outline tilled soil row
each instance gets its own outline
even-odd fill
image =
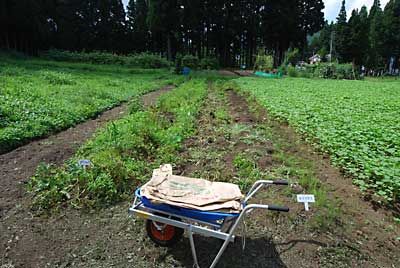
[[[295,203],[295,194],[305,192],[299,185],[291,189],[278,187],[261,192],[252,203],[277,204],[286,204],[292,209],[289,214],[260,211],[254,212],[247,220],[247,234],[246,251],[242,252],[240,243],[230,244],[218,267],[397,267],[400,263],[398,257],[400,253],[398,237],[399,233],[398,227],[393,225],[390,213],[383,210],[378,210],[365,201],[357,188],[352,185],[350,179],[343,176],[340,170],[331,166],[328,156],[318,153],[288,126],[270,119],[264,110],[252,101],[250,108],[246,99],[232,90],[222,92],[211,88],[209,98],[198,123],[198,134],[187,142],[182,155],[183,163],[180,167],[180,173],[185,175],[205,178],[211,180],[237,183],[247,190],[250,183],[245,182],[263,178],[278,179],[285,175],[285,179],[294,181],[299,177],[313,175],[326,189],[325,195],[317,198],[326,198],[331,207],[318,207],[313,204],[311,212],[305,212],[303,205]],[[199,242],[198,251],[201,267],[207,267],[220,246],[220,241],[195,237]],[[175,253],[188,266],[192,261],[186,244],[178,245],[180,255]],[[242,169],[246,162],[245,155],[252,159],[251,168]],[[308,170],[303,174],[290,174],[304,170]],[[331,219],[329,214],[333,211],[337,214]],[[285,158],[291,159],[292,163],[287,163]],[[292,164],[296,165],[296,170],[292,171]],[[227,117],[221,116],[225,112],[229,113]]]
[[[13,267],[44,267],[47,262],[54,264],[49,260],[62,259],[68,255],[69,251],[73,251],[74,247],[78,247],[81,240],[80,236],[84,237],[102,228],[88,224],[97,215],[82,215],[75,211],[62,212],[60,217],[45,219],[33,216],[30,212],[29,206],[31,199],[25,193],[24,187],[38,165],[43,162],[56,165],[60,165],[74,154],[77,149],[89,139],[108,122],[119,119],[129,111],[129,102],[104,112],[96,119],[87,121],[74,127],[47,138],[35,141],[0,156],[0,247],[1,265],[9,264]],[[148,107],[154,105],[159,96],[173,89],[173,86],[167,86],[142,96],[143,105]],[[112,210],[105,212],[105,215],[113,214]],[[75,231],[70,231],[75,227]]]

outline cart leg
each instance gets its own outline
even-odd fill
[[[236,221],[231,228],[228,236],[224,242],[217,255],[213,261],[210,267],[211,268],[215,268],[219,260],[226,249],[230,241],[230,240],[238,225],[242,220],[243,218],[251,207],[249,206],[250,207],[246,207],[241,213]]]
[[[195,248],[195,246],[193,236],[192,227],[190,224],[189,231],[189,239],[191,248],[194,261],[194,263],[193,267],[196,268],[200,268],[198,263],[197,256]]]
[[[217,255],[213,261],[210,267],[210,268],[214,268],[217,264],[219,260],[224,252],[229,243],[229,238],[226,240],[225,240]]]

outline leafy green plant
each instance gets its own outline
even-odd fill
[[[64,73],[60,72],[44,71],[43,71],[40,73],[43,78],[51,84],[54,85],[75,85],[76,83],[73,79],[73,77],[69,74]]]
[[[310,65],[306,65],[306,69],[308,73],[314,77],[333,79],[347,79],[351,80],[354,79],[359,78],[359,75],[355,76],[354,76],[352,64],[348,64],[328,63],[318,63],[320,64]]]
[[[255,61],[254,70],[267,72],[271,71],[274,65],[274,60],[273,56],[266,53],[264,53],[266,52],[262,49],[261,48],[257,55]]]
[[[199,64],[201,69],[206,70],[213,70],[218,69],[219,65],[218,60],[216,58],[210,57],[206,57],[201,59]]]
[[[66,128],[92,117],[102,111],[110,108],[127,99],[138,99],[139,95],[161,86],[175,77],[164,71],[148,71],[136,69],[134,74],[132,69],[116,65],[110,66],[87,64],[66,63],[33,59],[20,60],[4,57],[3,61],[7,62],[7,65],[0,65],[0,73],[5,73],[9,75],[0,75],[1,90],[0,97],[0,153],[10,150],[34,138],[41,137]]]
[[[181,74],[183,70],[182,61],[182,56],[183,58],[182,54],[178,53],[177,54],[175,58],[175,73],[177,74]]]
[[[342,168],[354,179],[354,183],[364,190],[369,190],[386,199],[389,205],[398,202],[400,195],[400,138],[399,134],[400,118],[400,91],[397,90],[399,83],[390,81],[344,81],[304,79],[298,78],[294,79],[288,78],[281,81],[269,81],[253,78],[241,78],[236,81],[241,88],[264,105],[271,115],[279,119],[287,121],[300,132],[307,136],[309,141],[322,151],[330,154],[333,163]]]
[[[131,67],[146,68],[169,68],[172,64],[167,60],[158,55],[147,53],[136,54],[126,55],[120,55],[112,53],[104,52],[75,52],[56,50],[52,49],[42,53],[42,56],[52,60],[60,61],[79,62],[85,62],[95,64],[110,64],[123,65]]]
[[[106,129],[100,133],[79,150],[77,154],[64,166],[59,168],[51,167],[38,169],[35,176],[30,182],[30,190],[35,194],[34,203],[34,208],[40,211],[58,207],[62,204],[71,204],[77,207],[85,206],[94,207],[104,206],[122,198],[125,194],[130,193],[151,174],[152,169],[164,163],[171,163],[176,162],[177,153],[181,146],[184,139],[193,133],[195,121],[206,93],[206,85],[204,80],[193,79],[181,85],[176,89],[160,97],[157,107],[134,112],[117,121],[108,124]],[[85,169],[77,165],[78,159],[91,159],[91,166]]]
[[[298,48],[289,48],[285,53],[283,64],[285,65],[289,65],[290,64],[293,66],[297,64],[297,63],[300,59],[300,52]]]
[[[288,66],[287,69],[287,74],[291,77],[297,77],[299,76],[299,72],[298,71],[295,67],[291,66]]]
[[[192,69],[197,69],[199,66],[199,60],[197,56],[190,55],[186,55],[182,57],[182,66],[191,68]]]

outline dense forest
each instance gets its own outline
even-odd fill
[[[107,51],[121,53],[153,52],[161,54],[172,60],[177,53],[195,55],[200,58],[209,57],[216,57],[222,66],[253,65],[254,56],[261,49],[274,55],[276,63],[280,63],[285,52],[291,47],[300,49],[303,58],[317,52],[325,55],[332,51],[333,56],[343,62],[353,62],[357,64],[367,64],[371,67],[381,65],[391,56],[398,57],[400,48],[400,0],[391,0],[383,10],[377,0],[369,12],[364,6],[359,10],[354,10],[349,20],[347,20],[344,1],[336,23],[327,24],[324,20],[324,4],[322,0],[311,0],[307,1],[293,0],[282,1],[274,0],[206,0],[130,0],[125,10],[121,0],[3,0],[0,4],[0,47],[32,54],[51,48],[76,51]]]
[[[351,62],[357,65],[380,70],[389,70],[390,61],[392,61],[392,66],[399,68],[400,54],[400,0],[390,0],[382,10],[379,0],[375,0],[369,12],[365,6],[358,9],[353,10],[348,20],[345,7],[345,1],[342,1],[342,5],[336,23],[329,24],[326,22],[322,30],[312,37],[308,48],[310,52],[318,53],[323,57],[331,53],[333,58],[337,59],[341,62]]]

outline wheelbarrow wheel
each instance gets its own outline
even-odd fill
[[[171,246],[175,244],[179,241],[182,236],[184,232],[184,229],[180,228],[170,225],[158,222],[151,220],[147,220],[146,223],[146,230],[148,235],[153,242],[158,245],[163,247],[167,247]],[[180,220],[181,219],[175,218],[172,219],[176,220]]]

